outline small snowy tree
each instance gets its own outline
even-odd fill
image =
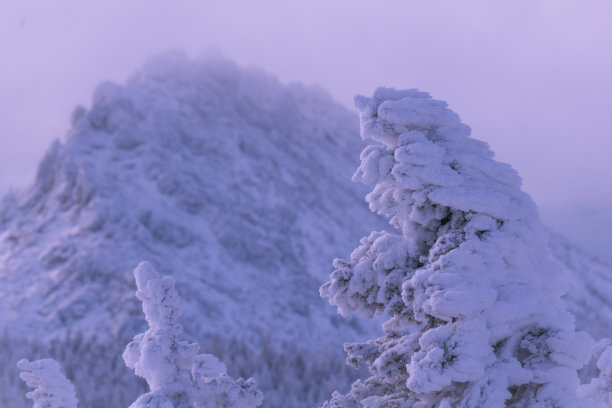
[[[23,359],[16,364],[21,371],[20,378],[26,382],[28,386],[35,389],[25,395],[34,401],[34,408],[77,408],[77,400],[74,387],[70,381],[62,374],[59,363],[52,359],[43,359],[31,362],[27,360]]]
[[[387,316],[382,337],[362,344],[347,344],[348,363],[355,366],[368,365],[371,376],[363,381],[357,381],[347,395],[336,393],[323,407],[531,407],[577,407],[578,370],[587,361],[592,341],[588,334],[575,332],[573,316],[563,309],[560,299],[565,290],[550,257],[534,203],[520,188],[520,179],[510,166],[495,161],[486,144],[469,137],[470,130],[446,104],[416,90],[398,91],[380,87],[371,98],[357,97],[356,104],[360,112],[362,138],[375,141],[361,153],[361,164],[353,180],[376,185],[367,197],[371,210],[386,216],[399,233],[373,232],[352,253],[349,260],[335,259],[331,278],[319,291],[344,315],[356,313],[367,318],[383,314]]]
[[[161,278],[149,263],[141,262],[134,271],[137,287],[136,296],[143,302],[143,308],[149,328],[146,332],[136,335],[123,354],[124,361],[128,367],[134,369],[136,374],[146,380],[150,388],[150,392],[141,396],[132,404],[131,408],[252,408],[261,404],[263,397],[261,392],[255,389],[255,380],[234,380],[226,374],[225,365],[213,356],[206,354],[197,354],[199,348],[197,344],[178,340],[183,331],[177,320],[181,312],[180,299],[174,287],[174,280],[168,277]]]

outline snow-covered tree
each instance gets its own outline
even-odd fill
[[[180,299],[174,287],[174,280],[169,277],[160,278],[158,274],[148,262],[141,262],[134,271],[137,287],[136,296],[143,302],[143,308],[149,328],[146,332],[136,335],[123,354],[124,361],[128,367],[134,369],[136,374],[146,380],[151,391],[141,396],[130,407],[132,408],[254,408],[261,404],[263,397],[261,392],[256,389],[255,380],[235,380],[226,374],[226,366],[213,356],[206,354],[197,354],[199,349],[197,344],[179,340],[183,328],[176,322],[181,313]]]
[[[517,407],[577,407],[578,370],[588,359],[592,340],[588,334],[574,331],[574,317],[562,307],[560,299],[565,290],[549,254],[535,204],[520,188],[520,178],[510,166],[493,160],[493,154],[484,142],[470,138],[470,130],[444,102],[435,100],[422,91],[378,88],[372,98],[356,97],[356,104],[360,112],[362,138],[373,141],[361,154],[361,164],[353,180],[376,185],[367,198],[371,210],[388,217],[398,233],[374,232],[363,238],[348,260],[336,259],[330,280],[319,291],[344,315],[355,313],[368,318],[383,314],[387,316],[382,337],[362,344],[347,344],[348,363],[355,366],[368,365],[371,377],[355,383],[347,395],[335,393],[325,407]]]
[[[43,359],[30,362],[30,361],[23,359],[16,364],[21,371],[20,375],[21,379],[25,381],[29,387],[35,388],[26,394],[27,398],[34,400],[34,408],[77,408],[77,400],[74,387],[70,381],[62,374],[59,363],[52,359]]]

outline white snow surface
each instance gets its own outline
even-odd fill
[[[161,273],[173,275],[185,301],[183,323],[188,334],[225,333],[257,338],[270,336],[274,342],[293,341],[316,348],[321,339],[349,338],[359,330],[343,323],[316,293],[331,268],[332,257],[347,250],[366,229],[378,224],[375,216],[369,215],[358,189],[349,182],[361,146],[356,142],[357,124],[352,115],[332,101],[323,91],[292,85],[285,87],[271,77],[254,69],[242,69],[222,59],[191,63],[178,54],[158,58],[137,73],[123,86],[106,82],[96,89],[91,110],[77,109],[65,142],[55,142],[41,163],[35,184],[23,194],[5,199],[0,230],[0,292],[3,326],[46,335],[70,329],[111,336],[143,326],[133,294],[132,269],[143,259],[148,259]]]
[[[322,349],[336,349],[339,361],[345,359],[341,344],[373,337],[378,325],[355,319],[344,319],[318,295],[318,289],[332,270],[332,259],[348,255],[364,234],[389,227],[387,223],[370,212],[364,202],[365,188],[350,181],[364,145],[359,139],[358,117],[330,99],[324,91],[295,84],[282,85],[272,76],[253,68],[241,68],[219,57],[192,61],[175,53],[155,58],[122,85],[108,82],[98,86],[90,108],[76,108],[65,140],[54,142],[41,163],[36,180],[28,190],[6,196],[0,204],[0,329],[15,339],[44,341],[73,334],[122,346],[147,326],[134,296],[133,268],[145,258],[161,273],[172,276],[183,300],[182,324],[186,337],[201,342],[210,336],[283,351],[284,344],[312,353],[306,359],[313,362]],[[570,283],[565,305],[578,317],[576,326],[599,338],[612,334],[611,268],[581,252],[555,234],[550,234],[553,253],[566,267],[563,278]],[[459,118],[434,116],[446,110],[433,104],[430,117],[413,118],[420,121],[443,120],[452,128]],[[284,395],[295,396],[295,406],[312,406],[316,401],[307,400],[289,382]],[[439,201],[462,194],[452,183],[440,186]],[[473,201],[465,194],[464,208],[496,210],[495,206]],[[435,149],[427,153],[405,151],[403,161],[436,156]],[[261,365],[264,354],[252,354],[251,366]],[[392,142],[395,133],[382,130],[381,141]],[[440,175],[424,173],[418,177],[435,182]],[[266,389],[266,405],[278,400]],[[385,113],[392,119],[395,107],[390,103]],[[110,406],[103,400],[96,400],[99,407]],[[518,176],[512,176],[509,184],[519,183]],[[481,177],[498,177],[494,172]]]
[[[570,239],[549,230],[549,247],[554,258],[559,263],[562,274],[561,279],[566,282],[567,290],[564,299],[566,306],[575,316],[577,329],[588,331],[595,339],[612,338],[612,266],[605,261],[584,251],[572,243]]]
[[[331,99],[325,91],[296,84],[282,85],[273,77],[255,68],[240,68],[230,61],[214,57],[192,62],[180,54],[174,53],[155,58],[123,84],[103,83],[95,91],[91,108],[76,108],[65,141],[55,141],[42,161],[34,184],[26,191],[4,198],[0,212],[0,330],[7,327],[12,338],[45,339],[75,334],[101,342],[126,343],[146,326],[134,295],[133,268],[145,258],[162,274],[172,276],[184,301],[181,321],[187,337],[203,345],[210,336],[252,347],[250,365],[263,367],[264,354],[290,347],[313,353],[304,361],[333,360],[343,365],[343,342],[365,337],[373,328],[355,320],[345,321],[318,294],[318,288],[332,270],[332,258],[348,251],[365,232],[384,224],[368,210],[363,198],[365,191],[350,181],[363,145],[358,138],[358,118]],[[280,388],[288,386],[298,405],[314,405],[291,386],[287,375],[271,382]],[[265,389],[268,403],[274,400],[274,394]],[[291,358],[300,358],[295,349]]]

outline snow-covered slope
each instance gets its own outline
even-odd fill
[[[265,394],[264,407],[312,406],[328,398],[332,389],[344,389],[353,377],[345,366],[342,343],[375,336],[375,326],[353,319],[342,319],[318,294],[319,285],[328,279],[334,257],[345,257],[369,231],[388,227],[365,207],[363,187],[350,181],[361,150],[357,116],[332,101],[324,91],[295,85],[285,86],[261,71],[241,68],[219,57],[193,62],[176,53],[153,60],[123,85],[104,83],[96,90],[91,109],[77,108],[66,141],[54,143],[41,163],[36,181],[28,191],[5,197],[0,207],[0,370],[0,406],[7,408],[26,406],[14,363],[21,358],[55,357],[76,385],[83,407],[127,407],[143,386],[122,363],[120,354],[131,337],[145,327],[131,272],[140,261],[149,260],[160,273],[173,276],[184,303],[182,321],[187,337],[202,344],[202,351],[218,355],[227,365],[231,376],[255,376]],[[552,252],[567,268],[563,274],[570,283],[568,306],[578,317],[578,326],[598,337],[612,334],[612,307],[607,300],[612,292],[612,271],[551,233]]]
[[[329,352],[340,367],[344,359],[341,343],[361,337],[368,328],[354,321],[345,322],[318,296],[318,289],[331,270],[332,258],[348,252],[366,232],[383,224],[368,211],[359,187],[350,182],[361,148],[356,117],[330,99],[324,91],[295,85],[283,86],[276,79],[254,69],[243,69],[218,57],[194,63],[174,53],[152,61],[122,86],[108,82],[97,87],[91,109],[78,108],[73,115],[73,125],[64,143],[56,142],[42,161],[35,184],[24,194],[5,198],[0,218],[0,317],[13,338],[63,337],[68,331],[82,335],[81,343],[96,337],[96,342],[126,344],[145,324],[133,290],[132,269],[142,260],[149,260],[161,273],[174,276],[180,296],[186,301],[182,321],[186,334],[204,345],[213,337],[220,343],[235,341],[251,348],[249,366],[264,365],[262,346],[281,353],[289,347],[309,364]],[[305,385],[289,384],[289,391],[305,406],[316,403],[297,388]],[[285,384],[262,384],[268,402],[276,400],[271,386],[281,389]],[[330,388],[320,391],[320,403],[335,386],[330,372]],[[305,381],[289,374],[277,381]]]
[[[601,259],[585,252],[563,236],[549,230],[549,246],[553,256],[561,266],[562,277],[567,283],[567,292],[565,296],[566,307],[575,315],[577,329],[588,331],[595,339],[612,338],[612,266]]]

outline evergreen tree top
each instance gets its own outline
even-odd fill
[[[347,344],[348,362],[356,366],[367,364],[372,377],[356,384],[346,397],[336,393],[326,407],[479,407],[577,407],[578,370],[587,361],[591,340],[587,333],[575,333],[573,316],[561,307],[561,298],[565,289],[555,263],[551,260],[534,202],[520,188],[521,180],[510,166],[496,161],[486,143],[470,138],[470,130],[446,104],[414,89],[402,91],[379,87],[371,98],[358,96],[355,103],[360,110],[362,138],[374,141],[361,153],[361,164],[353,179],[375,185],[367,197],[371,210],[386,216],[401,233],[375,232],[364,238],[348,260],[336,259],[331,279],[319,289],[342,314],[356,313],[368,318],[380,314],[388,315],[383,337],[360,344]]]

